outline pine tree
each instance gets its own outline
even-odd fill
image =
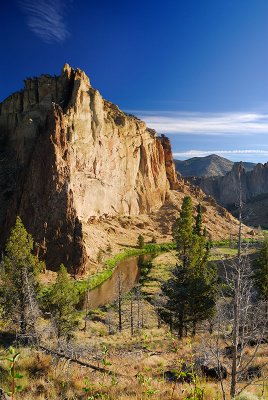
[[[35,330],[35,324],[38,313],[38,309],[36,301],[36,291],[37,285],[35,276],[39,268],[39,263],[37,258],[32,254],[33,244],[33,239],[27,232],[20,218],[17,216],[15,225],[11,232],[10,236],[7,242],[2,266],[1,277],[3,283],[1,297],[3,304],[4,317],[8,320],[19,326],[20,334],[33,333]]]
[[[181,206],[180,217],[176,221],[173,227],[173,237],[175,241],[178,255],[182,261],[184,266],[188,265],[190,261],[193,237],[193,218],[192,201],[189,196],[185,196],[183,200],[182,207]]]
[[[199,322],[212,318],[215,313],[216,300],[218,292],[218,281],[217,272],[215,266],[210,264],[206,261],[195,268],[193,268],[192,275],[189,280],[189,311],[188,322],[191,323],[192,329],[192,335],[195,335],[196,331],[196,327]]]
[[[75,306],[77,305],[79,298],[74,286],[74,284],[71,280],[64,265],[62,264],[58,272],[56,281],[51,290],[50,295],[49,304],[49,308],[51,312],[53,320],[55,324],[58,338],[64,337],[66,338],[70,338],[74,330],[78,324],[77,316],[78,316]]]
[[[197,207],[197,214],[195,218],[195,222],[194,233],[195,234],[199,236],[201,236],[202,232],[202,208],[200,202]]]
[[[191,325],[193,334],[195,334],[197,323],[211,317],[214,313],[217,293],[217,276],[216,269],[208,263],[209,252],[209,248],[206,237],[202,234],[202,224],[201,205],[194,226],[193,225],[194,221],[192,213],[192,203],[190,197],[185,197],[183,201],[181,212],[179,218],[174,225],[173,232],[179,258],[182,262],[177,264],[172,273],[170,280],[163,285],[162,290],[167,298],[166,306],[171,313],[173,322],[178,329],[179,338],[183,336],[184,329]]]
[[[171,313],[167,313],[166,316],[171,327],[178,328],[178,336],[182,338],[185,326],[189,312],[189,280],[188,267],[183,264],[177,264],[172,273],[172,277],[166,282],[162,286],[162,290],[163,294],[167,297],[167,302],[165,308]],[[161,309],[161,314],[164,315],[163,311]]]
[[[255,270],[254,276],[255,278],[256,285],[261,295],[264,299],[266,301],[268,301],[268,238],[266,237],[258,257],[254,264]]]

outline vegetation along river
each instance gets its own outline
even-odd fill
[[[138,283],[140,278],[143,265],[147,262],[151,261],[157,254],[147,254],[145,255],[133,256],[123,260],[119,262],[115,268],[111,277],[95,288],[89,291],[88,292],[85,298],[83,308],[86,309],[94,309],[114,302],[117,298],[119,292],[124,293],[128,292]]]

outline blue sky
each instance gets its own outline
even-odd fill
[[[236,161],[243,160],[264,162],[268,160],[268,0],[142,0],[131,1],[53,0],[13,0],[1,3],[1,26],[0,100],[23,87],[23,78],[43,73],[58,74],[66,61],[72,66],[82,68],[89,76],[94,87],[98,88],[104,97],[117,104],[121,109],[135,113],[160,133],[166,133],[171,139],[174,154],[176,158],[188,158],[192,156],[216,153]]]

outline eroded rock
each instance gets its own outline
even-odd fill
[[[66,64],[58,77],[46,75],[35,78],[27,79],[23,90],[8,97],[0,106],[0,141],[1,145],[0,170],[0,220],[1,244],[3,245],[14,221],[16,215],[20,215],[27,229],[33,236],[39,250],[39,257],[44,257],[49,268],[56,269],[63,262],[72,273],[82,272],[93,250],[87,245],[87,237],[94,234],[94,223],[109,216],[134,215],[153,212],[162,206],[170,188],[177,188],[176,174],[172,158],[171,148],[168,138],[158,138],[155,132],[147,128],[144,122],[119,110],[117,106],[103,99],[98,91],[93,89],[86,74],[79,69],[75,70]]]

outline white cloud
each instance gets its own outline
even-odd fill
[[[22,9],[25,13],[27,17],[27,24],[30,29],[46,43],[63,42],[69,35],[64,19],[64,15],[66,6],[63,0],[19,0],[19,4]]]
[[[178,157],[179,158],[203,157],[212,154],[214,154],[226,156],[226,155],[233,156],[247,155],[248,156],[264,156],[262,157],[268,156],[268,151],[264,150],[252,149],[253,150],[247,149],[246,150],[240,149],[242,150],[239,149],[235,150],[212,150],[208,151],[204,150],[191,150],[183,152],[177,152],[173,153],[174,158]]]
[[[177,134],[184,134],[186,133],[204,135],[221,135],[226,134],[230,135],[237,134],[245,134],[249,135],[258,133],[267,134],[268,132],[268,114],[252,113],[212,113],[190,112],[147,111],[146,111],[131,111],[146,122],[149,127],[155,129],[158,133]]]

